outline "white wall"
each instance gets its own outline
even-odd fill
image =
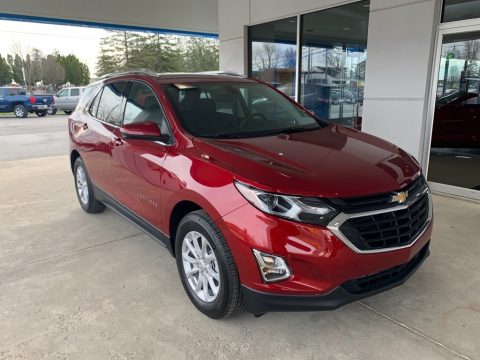
[[[165,0],[80,0],[1,0],[0,5],[0,13],[75,20],[125,25],[209,33],[218,33],[218,0],[177,0],[173,1]]]
[[[435,17],[437,4],[435,0],[371,0],[369,24],[368,48],[362,130],[383,138],[395,143],[414,155],[417,159],[421,159],[423,147],[424,126],[431,72],[431,58],[436,31]]]
[[[370,133],[388,140],[400,146],[420,160],[423,147],[423,132],[430,77],[431,59],[436,31],[436,18],[441,0],[371,0],[370,11],[365,96],[363,115],[363,131]],[[247,63],[245,26],[265,22],[348,3],[353,1],[325,0],[219,0],[220,69],[247,73]]]

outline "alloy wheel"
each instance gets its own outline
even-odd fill
[[[88,205],[89,193],[87,177],[85,171],[82,166],[78,166],[76,172],[76,180],[77,190],[80,200],[84,205]]]
[[[220,289],[221,281],[217,259],[213,250],[207,238],[197,231],[190,231],[184,237],[182,245],[182,258],[184,274],[190,287],[198,298],[203,301],[209,303],[215,301],[218,296]]]

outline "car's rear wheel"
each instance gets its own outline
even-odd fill
[[[57,109],[54,107],[50,107],[48,110],[48,114],[51,115],[55,115],[57,113]]]
[[[231,316],[242,307],[243,302],[238,271],[229,248],[222,234],[208,215],[202,209],[187,214],[180,223],[177,231],[175,249],[177,266],[182,283],[192,303],[203,313],[211,318],[217,319]]]
[[[47,114],[47,110],[37,110],[39,111],[35,111],[36,115],[39,117],[45,117]]]
[[[67,115],[71,115],[73,111],[65,111],[63,112]]]
[[[101,212],[105,209],[105,205],[96,199],[93,191],[93,187],[88,175],[84,162],[81,158],[77,158],[74,165],[74,174],[76,191],[78,199],[83,210],[89,213],[96,213]]]
[[[28,116],[28,112],[25,106],[20,104],[14,107],[14,113],[17,118],[25,118]]]

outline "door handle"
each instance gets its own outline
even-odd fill
[[[115,146],[119,146],[123,145],[124,141],[122,140],[123,139],[118,137],[113,139],[113,143]]]

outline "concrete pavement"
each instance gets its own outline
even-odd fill
[[[257,319],[247,313],[222,321],[210,320],[197,311],[190,303],[179,281],[174,260],[163,247],[109,209],[99,215],[90,215],[83,212],[77,202],[67,156],[0,162],[0,359],[278,359],[479,359],[480,355],[480,244],[477,237],[480,232],[480,205],[443,197],[435,196],[435,226],[430,256],[420,270],[403,286],[358,303],[351,304],[335,311],[302,313],[271,313]]]

